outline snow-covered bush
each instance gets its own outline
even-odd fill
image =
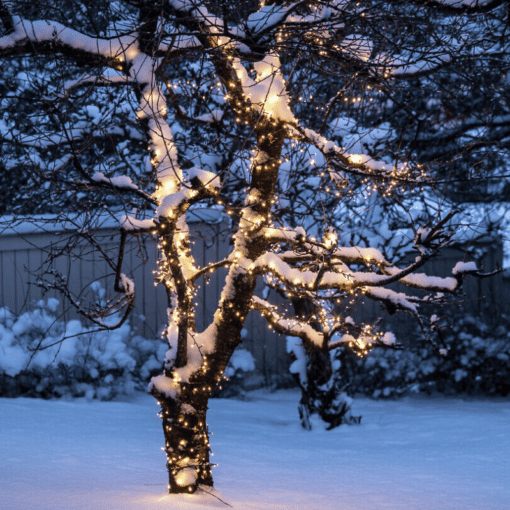
[[[343,376],[350,385],[351,392],[358,392],[377,397],[394,397],[410,391],[480,394],[506,396],[510,391],[510,318],[504,316],[500,325],[494,328],[486,324],[483,317],[468,315],[456,319],[452,327],[444,333],[444,337],[449,349],[447,357],[440,357],[430,345],[424,342],[418,342],[406,350],[398,350],[374,349],[365,359],[360,359],[345,350],[339,350],[338,355],[343,361]]]
[[[114,331],[95,331],[95,327],[87,327],[77,320],[72,320],[65,323],[57,319],[55,313],[59,304],[56,299],[51,298],[46,301],[40,300],[34,309],[16,317],[6,308],[0,308],[0,395],[11,397],[21,395],[46,398],[66,396],[108,399],[121,395],[131,394],[135,389],[145,389],[149,378],[161,369],[161,362],[156,361],[164,356],[164,346],[160,341],[145,339],[135,334],[127,322]]]
[[[251,353],[245,349],[238,348],[233,354],[224,373],[224,376],[221,382],[217,387],[213,396],[223,398],[236,396],[237,397],[242,397],[245,393],[245,388],[246,374],[254,371],[256,367],[255,365],[255,361]]]

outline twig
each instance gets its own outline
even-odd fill
[[[232,508],[234,508],[230,504],[214,494],[205,490],[203,487],[203,485],[200,485],[198,489],[214,497],[226,505]]]

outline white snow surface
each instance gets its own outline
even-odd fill
[[[353,413],[362,415],[361,425],[344,426],[328,432],[318,427],[308,433],[300,427],[297,412],[299,391],[287,390],[274,393],[259,391],[248,394],[248,401],[211,400],[208,422],[213,434],[211,444],[217,466],[214,470],[216,495],[239,510],[507,510],[510,499],[510,438],[507,431],[510,418],[510,399],[487,400],[416,396],[396,401],[375,401],[362,398],[354,400]],[[30,399],[0,399],[0,507],[4,510],[202,510],[227,507],[214,496],[204,494],[192,496],[166,494],[166,470],[160,419],[155,415],[159,409],[150,395],[140,395],[128,402],[74,401],[49,401]]]

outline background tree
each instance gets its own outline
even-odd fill
[[[33,200],[58,202],[58,212],[81,224],[80,234],[106,258],[94,234],[94,221],[105,213],[118,220],[121,238],[119,259],[110,260],[116,293],[91,309],[71,294],[62,275],[55,273],[45,286],[61,289],[81,314],[107,330],[121,325],[133,307],[135,284],[121,271],[125,237],[151,235],[158,237],[160,259],[156,281],[166,289],[169,320],[162,336],[169,345],[162,375],[153,378],[149,389],[161,404],[170,492],[194,492],[200,484],[212,485],[206,413],[209,398],[240,340],[244,322],[250,310],[258,311],[277,332],[299,339],[307,350],[326,353],[346,344],[361,355],[377,345],[395,347],[395,336],[365,322],[356,323],[344,312],[361,296],[381,302],[391,313],[403,310],[414,317],[431,343],[444,352],[427,331],[428,321],[421,315],[419,305],[444,302],[443,294],[457,294],[465,274],[482,275],[474,263],[458,262],[449,278],[432,277],[417,271],[453,237],[444,231],[456,214],[438,209],[427,225],[417,225],[409,243],[419,254],[408,266],[400,267],[374,247],[354,243],[349,227],[350,210],[362,217],[374,192],[390,206],[434,183],[424,167],[394,152],[380,155],[348,150],[330,119],[344,117],[344,108],[397,81],[435,73],[453,51],[463,53],[442,26],[437,29],[425,14],[447,7],[463,18],[480,10],[499,9],[500,2],[459,3],[459,8],[449,2],[401,2],[402,11],[387,3],[338,1],[244,2],[150,1],[48,3],[44,9],[19,1],[0,2],[3,31],[0,41],[0,55],[10,76],[22,77],[4,89],[2,136],[5,175],[18,173],[23,190],[9,205],[8,213],[39,212]],[[228,257],[198,268],[194,261],[186,215],[201,207],[218,207],[232,218],[232,249]],[[225,281],[214,319],[204,331],[196,331],[193,300],[199,284],[215,271],[224,271]],[[308,303],[305,316],[254,294],[260,277],[287,299]],[[423,291],[421,296],[388,288],[394,282]],[[402,43],[397,36],[397,28],[412,25],[412,36]],[[390,21],[394,32],[387,36]],[[24,110],[12,109],[19,102]]]
[[[357,20],[351,17],[346,37],[342,42],[345,57],[328,67],[326,59],[300,70],[298,85],[307,84],[309,95],[300,88],[298,94],[310,104],[298,111],[316,130],[329,132],[329,137],[350,152],[369,155],[387,162],[410,161],[436,176],[433,185],[423,188],[395,187],[389,198],[367,186],[367,181],[350,179],[352,201],[343,201],[341,214],[336,204],[336,227],[350,232],[352,245],[379,247],[388,259],[396,261],[410,256],[408,239],[414,236],[421,225],[434,221],[440,208],[461,208],[471,201],[471,217],[465,216],[461,222],[470,229],[468,237],[473,240],[500,227],[506,179],[505,117],[499,113],[505,111],[508,95],[506,76],[508,64],[505,39],[507,8],[499,2],[432,4],[425,10],[419,2],[395,2],[390,5],[360,2]],[[347,394],[341,397],[346,385],[341,373],[331,369],[332,358],[311,350],[305,351],[291,341],[288,345],[295,357],[298,352],[309,357],[307,371],[299,374],[303,395],[300,411],[305,427],[310,427],[307,415],[317,413],[329,423],[350,420]],[[286,215],[293,225],[297,216],[307,217],[307,223],[321,229],[323,208],[328,208],[330,202],[323,196],[319,207],[307,207],[315,195],[309,183],[294,174],[292,208]],[[298,299],[293,306],[303,314],[310,306]],[[317,163],[317,155],[308,151],[301,156]],[[299,163],[293,161],[292,168],[300,168]],[[353,310],[359,300],[348,307]],[[361,72],[356,75],[361,60]],[[309,309],[310,322],[314,315]]]

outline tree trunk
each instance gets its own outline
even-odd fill
[[[198,383],[181,383],[179,392],[175,397],[152,392],[157,399],[162,408],[161,415],[165,441],[165,450],[167,457],[167,466],[169,477],[169,483],[168,488],[170,493],[194,493],[200,485],[213,486],[213,480],[211,470],[209,441],[206,414],[208,407],[208,400],[213,388]]]
[[[311,415],[317,414],[323,422],[328,424],[328,430],[336,427],[344,423],[360,423],[361,417],[355,417],[350,414],[350,409],[352,400],[344,391],[346,387],[341,374],[333,369],[331,356],[329,351],[323,352],[309,345],[304,347],[307,357],[306,382],[301,380],[300,374],[293,374],[301,390],[301,398],[298,410],[302,426],[307,430],[312,430]],[[306,299],[294,298],[292,301],[296,316],[307,317],[311,326],[319,330],[319,326],[314,317],[311,302]]]
[[[188,238],[181,236],[177,239],[174,231],[185,232],[184,226],[177,223],[181,220],[168,221],[159,219],[158,229],[167,266],[162,264],[161,272],[166,277],[158,279],[167,282],[169,313],[169,323],[168,332],[172,361],[165,362],[164,374],[153,379],[150,390],[162,407],[162,414],[170,493],[194,493],[200,485],[213,486],[210,458],[210,450],[206,419],[209,398],[235,349],[241,342],[241,333],[246,317],[250,311],[258,274],[251,274],[237,263],[238,257],[255,262],[266,251],[268,242],[264,235],[258,235],[271,223],[270,214],[283,143],[286,133],[283,123],[279,125],[269,119],[260,118],[258,125],[257,138],[259,149],[252,173],[251,189],[257,198],[254,203],[244,208],[240,222],[240,227],[234,236],[234,255],[213,322],[203,333],[195,333],[192,298],[195,284],[186,278],[182,261],[191,256],[191,249]],[[188,344],[191,339],[199,352],[195,360]],[[179,369],[187,367],[185,380],[179,376]],[[202,351],[202,336],[207,347]],[[179,330],[175,338],[175,325]],[[254,216],[260,220],[255,223]]]

